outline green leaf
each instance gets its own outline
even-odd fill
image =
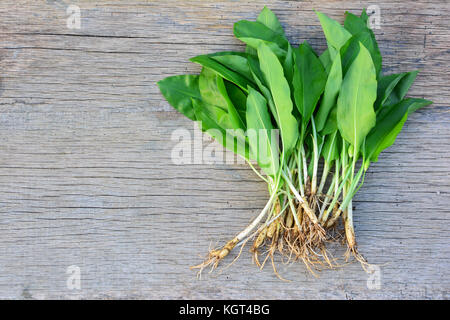
[[[218,83],[219,79],[222,79],[218,74],[213,71],[209,69],[204,67],[201,72],[198,83],[199,88],[202,100],[207,103],[213,105],[220,107],[225,111],[229,108],[226,100],[222,94],[218,87]]]
[[[228,92],[224,82],[224,79],[214,72],[207,68],[203,68],[199,80],[199,85],[200,91],[203,101],[209,104],[219,107],[228,112],[230,116],[230,120],[232,121],[234,129],[245,129],[244,118],[241,118],[228,94]]]
[[[232,83],[228,81],[224,81],[228,95],[231,101],[238,113],[241,119],[245,120],[246,116],[246,103],[247,97],[245,93],[238,87]]]
[[[358,55],[360,48],[360,43],[358,39],[354,36],[353,35],[341,49],[340,52],[342,63],[342,73],[344,77],[349,68],[355,59]]]
[[[337,106],[335,105],[331,110],[328,117],[323,129],[322,130],[320,133],[323,135],[328,135],[338,130],[337,119]]]
[[[342,46],[350,39],[352,35],[338,22],[330,18],[324,14],[320,12],[316,11],[316,13],[319,19],[328,44],[332,45],[335,49],[339,51]],[[334,59],[334,55],[331,55],[331,58]]]
[[[421,99],[417,99],[405,99],[394,105],[383,108],[383,112],[377,115],[377,121],[376,125],[366,138],[365,147],[365,154],[366,158],[365,163],[366,168],[369,166],[370,162],[376,162],[380,153],[385,149],[393,144],[397,136],[401,130],[409,114],[410,114],[420,108],[428,105],[432,103],[432,101]]]
[[[391,93],[397,85],[400,80],[405,76],[405,73],[401,73],[399,74],[393,74],[385,76],[380,77],[379,82],[378,80],[377,97],[374,107],[376,112],[382,105],[384,105]]]
[[[269,88],[268,90],[268,85],[265,80],[262,72],[259,65],[259,61],[257,57],[249,57],[248,59],[248,63],[253,76],[254,81],[262,94],[263,94],[267,101],[273,100],[272,99],[272,97]],[[276,115],[276,111],[272,108],[271,110],[274,116]]]
[[[271,113],[276,122],[278,118],[277,113],[270,90],[269,91],[268,86],[266,83],[263,75],[259,66],[259,62],[257,58],[251,57],[249,57],[248,62],[255,81],[260,91],[264,96],[268,102]]]
[[[192,98],[201,99],[199,88],[199,75],[179,75],[177,76],[171,76],[159,81],[157,84],[161,92],[166,99],[174,108],[187,117],[192,120],[195,120],[195,116],[192,103]]]
[[[250,56],[256,56],[257,54],[257,50],[247,45],[245,47],[245,53],[249,55]]]
[[[257,161],[259,165],[267,175],[274,176],[277,174],[279,165],[279,156],[277,150],[276,136],[272,136],[273,132],[273,128],[266,100],[258,91],[250,88],[248,97],[247,98],[247,111],[246,115],[248,128],[247,132],[249,143],[253,156]]]
[[[293,79],[294,59],[294,52],[291,45],[289,43],[287,53],[283,63],[283,67],[285,76],[288,81],[289,84],[291,85]],[[291,87],[291,92],[292,90],[292,85]]]
[[[355,35],[356,39],[362,43],[369,51],[371,55],[374,65],[376,71],[377,79],[381,73],[382,69],[382,57],[379,48],[372,30],[368,29],[366,30],[368,31],[363,31]]]
[[[201,55],[190,59],[191,62],[197,63],[203,66],[212,70],[225,79],[239,86],[245,92],[247,92],[249,86],[253,87],[253,84],[246,78],[235,71],[231,70],[212,58],[207,55]]]
[[[252,82],[252,75],[248,66],[247,57],[240,54],[231,53],[227,54],[222,52],[220,55],[211,55],[211,58],[219,62],[226,67],[231,70],[243,76],[248,80]]]
[[[287,53],[283,63],[284,74],[286,79],[288,82],[290,88],[291,96],[291,100],[295,102],[294,93],[293,78],[294,74],[295,56],[294,50],[290,44],[289,43]],[[301,116],[297,108],[293,108],[293,114],[297,119],[301,119]]]
[[[384,104],[387,105],[391,105],[396,103],[402,100],[411,86],[413,82],[414,82],[419,71],[412,71],[404,74],[404,75],[400,80],[392,91],[389,96],[386,100]]]
[[[283,36],[275,32],[263,24],[259,22],[248,21],[246,20],[242,20],[234,23],[234,33],[237,38],[245,43],[254,49],[258,49],[259,45],[262,44],[269,46],[272,51],[280,58],[286,56],[286,51],[288,47],[288,43],[287,39]]]
[[[257,18],[257,22],[259,22],[263,24],[267,27],[269,28],[277,34],[281,35],[281,36],[285,37],[285,34],[283,28],[275,14],[268,8],[265,5],[263,9]]]
[[[327,75],[323,66],[319,59],[312,50],[308,43],[306,41],[296,50],[294,50],[295,56],[294,74],[293,81],[295,103],[302,117],[303,128],[305,128],[313,113],[319,99],[324,90],[326,82]]]
[[[202,131],[205,131],[226,148],[243,157],[250,161],[249,146],[245,138],[244,132],[241,130],[233,130],[232,122],[228,114],[222,109],[198,100],[193,99],[193,105],[196,118],[200,123]]]
[[[378,77],[381,72],[381,55],[379,51],[377,45],[375,48],[370,33],[367,31],[362,31],[357,34],[352,36],[345,45],[341,48],[340,52],[342,57],[342,64],[343,74],[345,75],[348,69],[358,54],[359,52],[359,43],[362,43],[365,48],[370,52],[372,60],[373,61],[377,76]]]
[[[345,13],[344,27],[353,35],[357,34],[358,33],[367,29],[367,24],[365,24],[364,19],[361,18],[347,11]]]
[[[382,67],[382,58],[375,36],[373,32],[361,18],[349,12],[346,12],[346,16],[344,26],[350,33],[368,49],[370,53],[376,70],[377,78],[380,74]]]
[[[365,23],[366,26],[368,26],[368,22],[369,16],[368,17],[365,7],[362,11],[361,15],[360,16],[361,20]]]
[[[261,44],[258,48],[258,55],[260,63],[260,67],[273,98],[276,113],[274,116],[277,122],[280,132],[284,154],[287,156],[297,143],[298,131],[298,125],[296,120],[292,113],[293,105],[291,99],[289,86],[283,72],[283,67],[276,56],[267,45]]]
[[[193,99],[194,112],[195,112],[197,120],[204,122],[202,125],[202,130],[215,129],[223,129],[221,130],[233,129],[233,125],[229,115],[226,111],[219,107],[210,104],[204,101],[200,100]]]
[[[430,104],[432,104],[432,101],[427,100],[418,98],[406,98],[395,104],[394,105],[386,106],[382,109],[380,111],[377,115],[377,123],[381,120],[379,119],[384,119],[388,113],[389,114],[393,110],[400,110],[404,113],[408,112],[406,113],[410,114],[417,110],[417,109],[421,108]]]
[[[364,46],[360,43],[360,51],[344,77],[337,103],[337,119],[338,127],[342,137],[352,145],[353,149],[353,155],[357,154],[365,137],[375,125],[376,118],[373,106],[376,98],[377,88],[377,84],[375,70],[370,54]]]
[[[340,55],[336,55],[336,57],[333,62],[329,73],[325,87],[324,94],[319,108],[316,116],[315,117],[316,128],[318,132],[322,131],[328,118],[329,114],[332,109],[336,104],[337,97],[342,83],[342,71],[341,60]]]
[[[224,82],[224,79],[219,76],[218,78],[217,76],[217,82],[218,88],[220,92],[225,99],[227,106],[227,110],[231,120],[233,124],[233,128],[236,129],[244,129],[245,131],[245,126],[244,122],[245,118],[241,118],[229,96]]]
[[[329,49],[326,49],[319,57],[319,59],[324,67],[327,73],[328,74],[332,65],[333,60],[331,60],[330,53]]]
[[[326,163],[330,163],[338,158],[339,158],[339,150],[338,146],[339,136],[340,138],[339,133],[338,131],[334,131],[333,133],[326,136],[325,138],[325,142],[322,148],[322,152],[321,153]]]

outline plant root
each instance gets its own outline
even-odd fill
[[[369,265],[364,257],[358,252],[353,228],[349,228],[349,224],[345,222],[345,215],[340,215],[338,202],[332,210],[334,214],[322,224],[317,219],[320,209],[320,195],[312,195],[307,188],[305,202],[295,201],[294,208],[279,216],[280,208],[278,199],[274,202],[273,219],[269,224],[261,224],[257,230],[239,243],[239,237],[236,237],[221,248],[210,251],[204,262],[196,266],[191,267],[191,269],[199,269],[198,278],[204,269],[209,267],[211,273],[219,264],[238,244],[242,246],[238,255],[226,268],[233,264],[240,256],[246,243],[252,239],[253,243],[250,249],[254,263],[262,270],[269,260],[274,273],[281,281],[289,281],[280,275],[276,266],[275,259],[278,253],[283,264],[289,264],[299,260],[303,262],[307,269],[314,277],[318,277],[318,272],[328,269],[336,269],[348,264],[351,257],[360,263],[366,272]],[[344,256],[344,261],[333,256],[327,248],[329,244],[343,242],[348,246]],[[340,228],[339,217],[343,219],[344,228]]]
[[[211,272],[215,269],[216,269],[220,261],[226,257],[237,244],[239,242],[237,238],[235,238],[229,241],[228,241],[226,245],[219,249],[211,250],[210,251],[206,259],[201,264],[189,267],[191,268],[189,269],[199,269],[197,275],[200,279],[202,271],[206,268],[210,266],[210,272]]]

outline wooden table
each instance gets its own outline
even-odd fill
[[[312,8],[318,9],[341,21],[345,10],[357,13],[372,2],[358,1],[272,1],[95,1],[33,1],[3,0],[0,6],[0,298],[247,298],[251,299],[358,298],[449,298],[450,282],[450,181],[450,112],[450,50],[449,5],[447,1],[377,1],[381,11],[381,26],[375,31],[384,60],[385,73],[421,69],[409,96],[430,98],[434,104],[412,115],[393,147],[387,150],[371,168],[355,200],[355,226],[360,249],[370,262],[379,266],[379,273],[369,276],[357,263],[322,273],[318,279],[310,275],[301,263],[279,266],[279,272],[292,282],[283,282],[275,277],[270,267],[259,272],[246,249],[235,265],[198,279],[188,267],[199,262],[211,243],[223,243],[243,228],[261,209],[269,197],[264,184],[245,164],[196,164],[180,166],[171,162],[171,151],[177,142],[170,139],[176,128],[185,128],[194,133],[193,124],[171,108],[159,92],[155,82],[169,75],[200,72],[199,66],[187,61],[190,56],[222,50],[243,50],[243,46],[232,34],[233,23],[240,19],[254,19],[265,3],[278,15],[291,41],[296,45],[306,39],[320,52],[325,46],[324,38]],[[68,29],[67,21],[76,11],[66,10],[71,3],[80,7],[80,29]],[[366,285],[371,276],[380,276],[380,287]],[[80,288],[72,281],[80,271]]]

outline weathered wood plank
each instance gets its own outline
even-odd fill
[[[357,265],[322,273],[319,279],[313,278],[300,263],[280,267],[280,271],[291,283],[280,282],[269,268],[258,272],[247,252],[230,268],[197,280],[188,266],[198,263],[211,241],[223,242],[242,229],[265,204],[267,196],[264,185],[245,164],[177,166],[171,163],[172,132],[181,126],[192,131],[192,124],[170,108],[154,84],[167,75],[199,72],[199,67],[187,61],[189,56],[221,50],[242,50],[242,45],[232,36],[232,24],[239,19],[254,19],[266,1],[243,2],[239,1],[115,1],[81,2],[81,30],[68,29],[66,25],[68,1],[9,1],[0,3],[0,298],[267,298],[288,299],[313,298],[449,298],[450,278],[449,220],[450,72],[450,33],[448,21],[449,7],[447,1],[377,2],[381,9],[382,27],[375,31],[383,55],[384,71],[391,72],[422,69],[410,95],[434,100],[435,104],[411,116],[393,148],[389,149],[370,170],[355,202],[355,227],[361,250],[371,262],[381,266],[381,289],[368,290],[366,283],[369,276]],[[342,21],[344,10],[359,12],[366,3],[359,1],[338,1],[316,2],[274,1],[268,5],[278,14],[290,40],[297,44],[306,39],[319,51],[325,47],[319,24],[312,12],[313,7]],[[66,268],[73,264],[81,269],[81,290],[68,290]]]

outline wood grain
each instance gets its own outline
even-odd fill
[[[434,104],[412,115],[393,147],[383,153],[367,174],[365,185],[356,196],[354,218],[360,249],[371,263],[381,266],[381,289],[369,290],[366,283],[369,276],[356,264],[321,273],[319,280],[312,277],[301,264],[281,265],[279,271],[290,283],[280,282],[269,268],[259,271],[251,262],[250,254],[246,251],[232,267],[197,279],[189,266],[199,262],[211,242],[223,243],[244,227],[264,205],[268,196],[264,185],[245,164],[175,165],[171,162],[172,132],[179,127],[193,132],[192,124],[164,101],[155,83],[168,75],[199,72],[199,67],[187,61],[188,57],[215,51],[244,49],[232,33],[232,24],[239,19],[254,19],[265,3],[277,13],[291,41],[296,44],[306,39],[319,51],[326,46],[312,7],[342,21],[345,9],[357,13],[371,3],[364,1],[104,1],[89,2],[4,0],[0,4],[0,298],[28,299],[73,298],[191,298],[304,299],[405,298],[448,299],[450,287],[450,199],[450,113],[450,33],[448,19],[450,9],[447,1],[376,1],[381,10],[381,28],[375,31],[382,52],[385,73],[421,69],[410,95],[434,100]],[[81,29],[68,29],[66,7],[76,3],[81,9]],[[81,290],[68,290],[66,269],[72,265],[80,266]]]

